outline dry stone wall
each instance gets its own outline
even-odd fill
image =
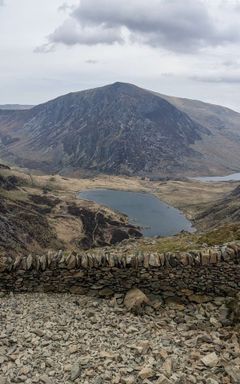
[[[110,296],[114,293],[122,293],[135,286],[139,287],[149,293],[160,294],[166,292],[174,294],[182,294],[190,290],[193,292],[217,295],[223,295],[236,294],[240,289],[240,243],[236,242],[224,245],[185,252],[160,254],[139,252],[131,255],[120,254],[115,251],[98,250],[91,254],[90,252],[81,254],[67,253],[60,251],[56,253],[52,252],[41,255],[33,255],[13,257],[0,257],[0,291],[29,292],[69,292],[78,294],[87,293],[103,296]]]

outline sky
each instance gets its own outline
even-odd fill
[[[16,103],[23,104],[38,104],[67,93],[100,86],[118,81],[130,83],[165,94],[196,99],[227,106],[240,112],[240,0],[68,0],[0,0],[0,104]]]

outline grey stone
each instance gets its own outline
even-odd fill
[[[71,380],[74,381],[78,378],[80,377],[81,373],[81,365],[80,367],[79,363],[75,363],[72,367],[71,372]]]
[[[215,352],[213,352],[205,356],[201,359],[205,366],[210,367],[214,367],[218,364],[219,360],[219,357],[217,356]]]

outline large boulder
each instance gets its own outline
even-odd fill
[[[127,292],[127,293],[124,299],[124,304],[127,309],[137,314],[141,313],[145,305],[149,304],[149,299],[141,290],[137,288],[134,288]]]

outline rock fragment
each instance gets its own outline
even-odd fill
[[[144,367],[143,367],[139,373],[138,377],[139,376],[141,379],[145,380],[143,379],[148,379],[154,376],[154,372],[152,368],[150,367],[146,367],[148,366]]]
[[[81,368],[79,364],[80,363],[76,363],[72,366],[71,373],[71,380],[74,381],[78,378],[80,377],[81,373]]]
[[[219,360],[219,359],[216,353],[214,352],[211,353],[203,357],[201,360],[205,366],[210,367],[214,367],[218,364]]]

